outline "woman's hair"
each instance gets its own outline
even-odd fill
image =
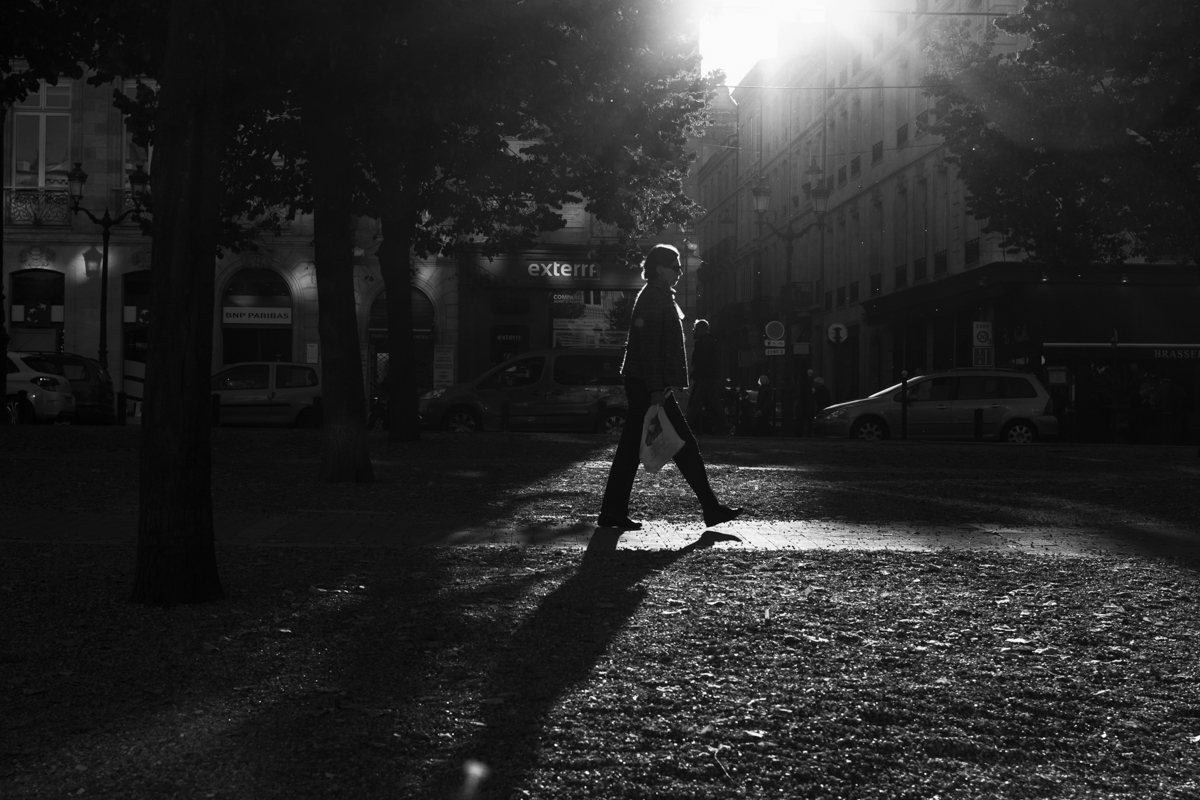
[[[662,265],[674,266],[680,264],[680,254],[677,248],[666,244],[657,244],[649,251],[642,264],[642,279],[649,281],[654,274],[655,267]]]

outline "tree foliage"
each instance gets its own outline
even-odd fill
[[[1001,20],[981,37],[970,22],[953,21],[942,25],[927,47],[930,64],[926,93],[939,99],[937,119],[927,128],[942,137],[970,192],[968,210],[989,222],[986,230],[1004,233],[1003,246],[1050,264],[1118,262],[1134,257],[1200,259],[1200,233],[1194,223],[1200,208],[1200,48],[1194,33],[1200,26],[1200,6],[1181,0],[1029,0],[1020,13]],[[1026,38],[1029,46],[1011,53],[995,47],[996,29]]]

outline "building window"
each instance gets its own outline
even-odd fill
[[[847,84],[848,80],[847,68],[843,67],[839,72],[838,81],[838,86],[843,87]]]
[[[896,143],[897,147],[901,147],[907,143],[909,136],[909,127],[907,122],[896,129]]]
[[[883,159],[883,141],[878,141],[872,145],[872,164],[877,163]]]
[[[831,311],[833,308],[833,291],[826,291],[824,294],[824,309],[827,311]]]
[[[901,34],[908,28],[908,15],[902,13],[897,15],[896,22],[896,28],[897,36]]]
[[[837,182],[838,186],[844,185],[847,181],[846,168],[844,165],[838,168],[837,175]]]
[[[980,246],[979,237],[965,241],[964,250],[964,260],[966,264],[975,264],[979,262],[980,252]]]
[[[872,54],[877,55],[881,53],[883,48],[883,34],[879,33],[874,38],[872,45]]]
[[[861,171],[861,159],[859,156],[855,156],[850,163],[850,176],[855,177],[859,175]]]
[[[937,276],[946,274],[948,267],[948,259],[946,250],[942,250],[935,253],[934,258],[934,275]]]
[[[913,265],[913,278],[914,282],[917,281],[925,280],[927,276],[926,261],[926,257],[921,257],[914,260]]]
[[[5,173],[5,221],[15,224],[70,224],[67,175],[70,170],[72,83],[64,80],[57,86],[42,84],[22,102],[12,107],[12,154]]]
[[[877,273],[870,276],[870,294],[875,295],[880,294],[882,290],[882,278],[881,273]]]
[[[907,286],[907,265],[900,265],[895,267],[894,274],[896,288],[901,288]]]
[[[836,291],[837,291],[837,306],[842,307],[846,305],[846,287],[838,287]]]
[[[849,303],[856,303],[859,299],[859,285],[858,281],[854,281],[849,284]]]
[[[860,53],[854,56],[852,61],[851,74],[856,75],[861,71],[862,67],[862,57]]]
[[[929,113],[927,110],[919,113],[916,118],[915,123],[915,136],[919,137],[925,134],[927,131],[926,129],[929,123]]]

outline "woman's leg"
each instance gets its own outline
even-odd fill
[[[610,470],[600,512],[601,517],[618,518],[627,516],[632,487],[640,461],[640,442],[643,421],[650,404],[650,395],[642,380],[626,378],[625,385],[628,408],[625,421]]]
[[[706,512],[711,512],[720,505],[708,481],[706,470],[697,441],[673,397],[667,397],[663,407],[667,417],[685,444],[674,457],[674,462],[700,502],[702,509]]]

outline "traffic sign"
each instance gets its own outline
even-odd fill
[[[845,342],[848,337],[848,330],[845,324],[839,323],[833,323],[828,327],[827,336],[832,343],[837,344]]]
[[[785,349],[781,347],[778,348],[766,348],[765,355],[769,356],[780,355],[785,355]]]
[[[994,348],[990,347],[973,347],[973,366],[978,367],[994,367]]]
[[[764,339],[764,346],[770,348],[777,348],[785,346],[785,341],[781,339]]]
[[[765,325],[765,332],[768,339],[779,339],[783,337],[786,329],[782,322],[776,320],[772,320]]]

